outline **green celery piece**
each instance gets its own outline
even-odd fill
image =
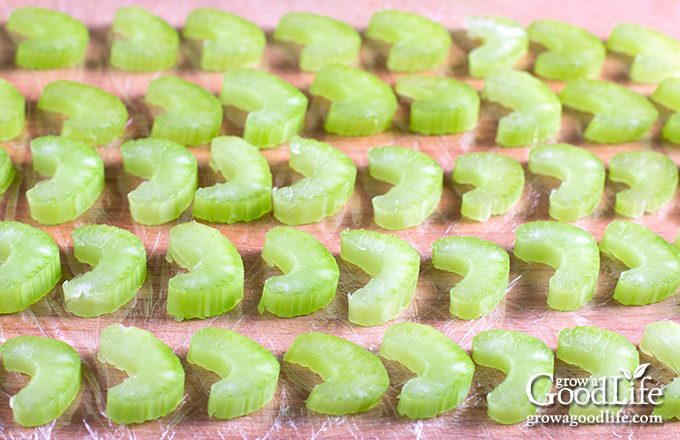
[[[299,66],[303,71],[316,72],[323,66],[327,64],[350,64],[357,59],[362,40],[358,32],[346,23],[326,16],[304,12],[294,12],[283,15],[274,33],[274,40],[289,42],[304,46],[300,55]]]
[[[472,185],[476,187],[462,195],[461,213],[468,218],[478,221],[483,222],[489,219],[491,215],[498,215],[506,213],[522,196],[525,180],[524,171],[520,163],[509,156],[488,152],[462,154],[456,158],[453,174],[454,183]]]
[[[307,97],[299,90],[277,76],[263,71],[250,69],[241,69],[225,73],[219,98],[223,106],[231,106],[248,113],[245,124],[243,138],[248,142],[262,149],[275,147],[288,141],[302,129],[308,102]]]
[[[218,135],[223,116],[223,110],[218,99],[208,91],[196,84],[175,76],[162,76],[151,82],[144,100],[147,104],[162,107],[166,112],[158,115],[154,121],[150,137],[164,139],[190,146],[206,144]]]
[[[662,396],[657,400],[658,404],[654,407],[653,414],[661,416],[664,421],[673,418],[680,419],[680,377],[676,377],[668,384],[662,388]]]
[[[25,118],[26,108],[24,96],[9,82],[0,78],[0,102],[2,102],[2,106],[0,109],[0,143],[17,137],[23,130],[25,122]]]
[[[380,349],[380,354],[383,358],[396,361],[402,364],[418,375],[405,383],[401,390],[399,397],[398,412],[414,419],[431,418],[451,410],[464,400],[469,391],[474,371],[474,364],[466,352],[447,336],[428,325],[408,322],[401,322],[390,327],[385,333]]]
[[[319,70],[310,86],[309,91],[312,95],[321,97],[332,102],[324,126],[326,131],[345,136],[365,136],[380,133],[388,128],[397,109],[397,99],[390,86],[373,75],[365,71],[353,67],[338,65],[326,65]]]
[[[144,282],[146,275],[146,251],[143,243],[133,234],[123,229],[106,225],[86,225],[72,231],[74,255],[77,260],[94,267],[93,269],[63,283],[65,306],[68,311],[80,317],[94,317],[113,312],[133,298]]]
[[[630,269],[622,273],[615,288],[614,299],[626,305],[641,305],[659,302],[675,293],[680,284],[680,252],[664,239],[646,227],[627,221],[613,221],[607,227],[600,243],[600,252],[613,259],[619,260]]]
[[[200,188],[196,191],[193,207],[193,217],[219,223],[232,223],[240,221],[248,222],[261,217],[271,210],[272,175],[267,161],[257,148],[241,138],[233,136],[222,136],[212,139],[211,146],[210,166],[213,170],[222,174],[229,181],[208,187]]]
[[[414,295],[420,267],[420,257],[417,251],[408,243],[395,235],[361,229],[357,230],[346,229],[341,234],[341,256],[343,260],[358,266],[373,278],[365,286],[348,295],[349,320],[355,324],[363,326],[377,326],[396,318],[400,312],[408,307]]]
[[[80,355],[69,344],[52,338],[23,335],[7,340],[0,348],[3,364],[6,370],[22,373],[31,376],[29,383],[15,395],[9,399],[15,421],[25,427],[34,427],[46,424],[58,418],[70,405],[76,396],[81,386],[81,362]]]
[[[532,22],[528,28],[529,38],[547,48],[546,52],[538,54],[534,67],[534,72],[539,76],[552,80],[564,81],[584,77],[597,77],[601,73],[606,55],[606,48],[601,39],[595,35],[580,27],[557,20],[543,19]]]
[[[380,227],[390,230],[401,230],[416,226],[423,222],[436,208],[442,195],[443,177],[443,172],[439,164],[427,154],[413,149],[394,146],[382,146],[370,149],[368,153],[369,165],[369,173],[373,178],[395,185],[386,194],[375,196],[372,200],[375,221]]]
[[[623,182],[631,188],[619,192],[616,196],[615,212],[628,217],[636,218],[642,216],[645,212],[650,213],[658,211],[674,197],[678,184],[678,169],[674,162],[667,156],[661,153],[653,151],[631,151],[618,153],[609,160],[609,179],[614,182]]]
[[[415,72],[433,69],[446,61],[452,42],[451,35],[447,29],[438,23],[420,15],[403,11],[386,9],[374,13],[366,31],[366,36],[392,45],[388,55],[387,64],[388,69],[395,72]]]
[[[196,157],[185,147],[174,142],[160,139],[146,138],[126,142],[120,147],[125,171],[136,176],[148,179],[128,194],[131,215],[136,222],[148,225],[157,225],[176,219],[189,207],[196,191],[198,183],[198,169]]]
[[[505,147],[516,147],[529,145],[544,141],[558,133],[561,122],[561,103],[553,91],[544,83],[526,72],[510,70],[499,70],[487,75],[484,82],[482,97],[487,100],[498,103],[513,110],[512,114],[500,118],[496,138],[496,142]]]
[[[34,171],[53,177],[48,180],[39,182],[26,192],[29,204],[31,218],[43,224],[59,224],[73,220],[89,209],[98,198],[104,188],[104,165],[102,159],[96,151],[83,143],[56,136],[45,136],[31,140],[31,148]]]
[[[10,157],[6,150],[0,146],[0,194],[2,194],[6,191],[13,181],[16,173],[14,166]]]
[[[567,363],[578,366],[591,374],[584,388],[589,389],[592,396],[594,380],[601,388],[603,380],[606,380],[606,401],[611,403],[600,405],[591,402],[585,405],[580,405],[574,402],[570,406],[569,414],[575,416],[600,415],[601,411],[617,412],[623,407],[612,403],[617,396],[619,401],[627,399],[632,384],[623,377],[621,371],[626,370],[632,374],[639,364],[639,355],[635,346],[618,333],[592,326],[579,326],[562,329],[559,334],[556,354],[557,358]],[[602,392],[596,392],[595,396],[597,400],[603,399]],[[575,395],[579,394],[578,388],[573,391]],[[616,376],[623,379],[617,381]]]
[[[669,118],[663,129],[663,137],[668,140],[675,143],[680,143],[680,78],[668,78],[662,82],[651,96],[651,100],[658,104],[668,108],[674,112]]]
[[[645,330],[640,345],[640,350],[649,356],[657,358],[663,364],[677,374],[680,374],[680,324],[670,321],[659,321],[648,324]],[[654,409],[653,414],[662,416],[664,420],[672,418],[680,419],[680,378],[675,377],[672,382],[662,388],[662,395]]]
[[[46,233],[38,229],[22,223],[12,221],[0,222],[0,289],[0,313],[4,314],[18,312],[39,300],[53,288],[61,277],[61,267],[59,249],[53,239]]]
[[[101,333],[98,359],[126,372],[130,377],[121,383],[108,389],[106,412],[107,417],[117,424],[143,423],[148,420],[155,420],[172,412],[182,400],[184,393],[185,372],[179,359],[167,345],[148,331],[132,326],[128,327],[118,324],[114,324],[104,329]]]
[[[215,9],[207,8],[194,9],[189,15],[182,34],[186,38],[203,41],[200,65],[203,70],[214,71],[224,71],[253,65],[261,59],[266,45],[266,37],[262,30],[255,24],[236,15]]]
[[[67,80],[59,80],[50,83],[44,88],[37,105],[40,110],[63,114],[68,118],[62,125],[61,136],[93,146],[109,144],[123,133],[129,116],[126,107],[118,97],[91,85]]]
[[[540,340],[527,334],[515,331],[498,329],[484,331],[474,336],[472,344],[472,355],[476,364],[501,370],[506,376],[505,380],[487,395],[487,410],[489,417],[501,424],[514,424],[524,421],[527,417],[536,413],[537,406],[531,402],[527,395],[527,385],[530,379],[537,374],[548,375],[553,375],[554,357],[552,350]],[[543,376],[533,382],[532,396],[536,402],[545,402],[552,386],[552,382],[547,376]]]
[[[520,59],[526,55],[528,51],[529,41],[526,29],[520,24],[515,21],[505,17],[492,15],[485,16],[467,15],[464,20],[464,24],[468,37],[472,39],[478,39],[482,41],[482,45],[472,50],[468,56],[469,70],[472,77],[483,78],[496,69],[509,69],[514,67]]]
[[[342,151],[332,147],[327,143],[295,136],[290,140],[290,155],[289,164],[292,169],[306,177],[287,187],[273,188],[273,200],[274,216],[283,223],[290,225],[299,225],[317,222],[337,212],[349,199],[353,193],[357,170],[351,159]]]
[[[450,236],[436,240],[432,246],[432,262],[435,268],[452,272],[464,277],[457,285],[450,289],[450,313],[462,319],[469,320],[478,318],[492,311],[504,296],[508,287],[510,263],[508,253],[502,248],[496,244],[476,237],[458,236]]]
[[[268,278],[265,282],[261,300],[258,306],[259,313],[264,313],[265,309],[278,316],[287,318],[309,314],[327,305],[335,296],[339,278],[339,269],[335,259],[328,249],[309,233],[288,226],[280,226],[272,229],[266,234],[262,257],[268,264],[278,267],[285,274]]]
[[[275,356],[265,348],[249,338],[231,330],[212,327],[206,327],[197,331],[192,337],[187,357],[187,361],[218,374],[222,379],[211,386],[208,408],[208,415],[221,419],[231,419],[252,413],[267,405],[272,399],[276,390],[280,369],[280,365]]]
[[[89,37],[88,30],[83,23],[63,13],[47,9],[32,7],[22,7],[14,10],[7,21],[6,30],[12,34],[20,35],[15,61],[18,66],[30,69],[55,69],[71,66],[80,62],[84,59]]]
[[[111,48],[110,63],[113,67],[127,71],[148,72],[171,68],[175,64],[179,45],[179,35],[177,31],[161,18],[140,7],[132,6],[118,8],[112,26],[112,32],[122,37],[115,37]]]
[[[310,369],[321,377],[324,382],[315,386],[308,398],[306,405],[308,409],[320,413],[334,415],[345,415],[366,411],[378,403],[389,386],[389,378],[386,370],[379,357],[365,349],[347,340],[328,334],[317,332],[310,332],[297,336],[284,355],[284,360]]]
[[[178,320],[215,316],[231,310],[243,298],[244,278],[244,270],[242,258],[232,243],[216,229],[196,222],[189,222],[173,227],[170,232],[167,257],[168,262],[173,262],[190,272],[179,274],[169,280],[168,291],[167,311]]]
[[[658,117],[658,112],[652,103],[643,96],[621,85],[600,80],[590,79],[579,79],[568,82],[559,96],[564,106],[573,108],[582,112],[594,113],[594,117],[586,129],[584,135],[585,139],[600,143],[620,143],[636,140],[643,136],[652,126]]]
[[[547,175],[558,179],[562,182],[559,188],[551,192],[549,198],[549,212],[551,217],[557,220],[565,222],[574,222],[593,213],[603,194],[605,179],[605,168],[603,163],[596,155],[585,149],[567,144],[544,144],[531,149],[529,156],[529,168],[533,174]]]

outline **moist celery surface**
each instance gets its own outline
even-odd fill
[[[505,17],[492,15],[485,16],[466,15],[464,23],[468,38],[481,40],[482,44],[470,52],[468,56],[469,72],[472,77],[483,78],[496,69],[506,69],[513,68],[522,57],[527,54],[529,41],[527,33],[524,27],[515,21]]]
[[[23,130],[25,122],[26,105],[23,95],[10,83],[4,79],[0,79],[0,100],[3,104],[0,108],[0,143],[17,137]]]
[[[0,147],[0,194],[2,194],[6,191],[13,181],[16,174],[14,166],[10,157],[7,152],[4,148]]]
[[[674,113],[668,119],[663,128],[663,137],[668,140],[675,143],[680,143],[680,78],[669,78],[661,82],[651,97],[652,101],[673,111]]]
[[[680,324],[672,321],[659,321],[648,324],[644,331],[642,339],[640,343],[640,350],[647,355],[657,359],[664,365],[675,373],[680,375]],[[676,377],[667,385],[662,388],[662,395],[658,400],[659,403],[654,408],[653,414],[662,416],[664,420],[675,418],[680,418],[680,378]]]

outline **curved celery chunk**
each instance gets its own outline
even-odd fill
[[[537,75],[548,79],[564,81],[584,77],[597,77],[602,70],[606,54],[605,46],[601,39],[595,35],[580,27],[560,21],[548,19],[533,21],[528,28],[528,34],[530,39],[545,46],[548,50],[537,55],[534,71]]]
[[[336,65],[326,65],[320,69],[310,87],[309,91],[312,95],[321,97],[332,102],[324,125],[325,131],[345,136],[365,136],[382,132],[388,128],[397,108],[397,100],[390,86],[368,72],[348,66]]]
[[[284,356],[284,361],[307,367],[320,376],[324,382],[315,386],[307,399],[306,408],[316,412],[333,415],[344,415],[366,411],[378,403],[389,386],[389,378],[385,367],[377,356],[363,348],[349,341],[332,335],[316,332],[310,332],[296,337]]]
[[[478,39],[482,41],[482,45],[472,50],[468,56],[469,70],[472,77],[483,78],[495,69],[509,69],[514,67],[520,59],[526,55],[528,51],[529,40],[525,28],[515,21],[505,17],[492,15],[486,16],[467,15],[464,20],[464,24],[468,37],[472,39]]]
[[[674,372],[680,374],[680,324],[670,321],[659,321],[648,324],[645,330],[640,345],[640,350],[649,356],[655,357]],[[664,420],[672,418],[680,418],[680,378],[675,377],[672,382],[662,388],[662,395],[654,409],[653,414],[661,416]]]
[[[659,302],[675,293],[680,285],[680,252],[664,239],[646,227],[628,221],[614,221],[608,225],[600,243],[600,251],[611,258],[619,260],[630,269],[622,273],[615,288],[614,299],[626,305],[641,305]]]
[[[92,270],[63,283],[65,306],[68,311],[80,317],[93,317],[111,313],[133,298],[144,282],[146,275],[146,251],[142,242],[133,234],[123,229],[106,225],[86,225],[72,231],[74,255],[77,260],[93,266]]]
[[[192,11],[189,15],[183,31],[183,37],[203,41],[200,61],[200,65],[203,70],[214,71],[222,71],[249,66],[261,60],[266,44],[266,39],[262,30],[253,23],[235,15],[220,10],[208,8],[200,8]]]
[[[535,401],[544,403],[552,386],[552,381],[548,375],[553,375],[554,357],[552,350],[540,340],[529,335],[521,332],[498,329],[485,331],[474,336],[472,344],[472,353],[474,361],[480,365],[498,369],[507,375],[503,382],[487,395],[488,414],[493,420],[503,424],[514,424],[526,420],[527,417],[536,413],[537,406],[532,403],[527,395],[527,385],[534,376],[539,375],[534,381],[531,390],[532,396]]]
[[[29,383],[20,391],[9,399],[15,421],[25,427],[35,427],[48,423],[57,418],[68,408],[76,396],[81,386],[81,360],[78,352],[66,343],[52,338],[30,336],[24,335],[7,340],[0,348],[3,364],[6,370],[22,373],[31,376]]]
[[[0,142],[6,141],[17,137],[22,131],[24,127],[26,110],[25,99],[21,94],[12,84],[5,80],[0,78],[0,102],[2,102],[2,107],[0,107]]]
[[[594,154],[585,149],[566,144],[546,144],[532,148],[529,155],[529,168],[533,174],[547,175],[558,179],[562,182],[559,188],[551,192],[549,198],[549,212],[551,217],[557,220],[567,222],[574,222],[593,213],[603,194],[605,179],[605,170],[603,162]]]
[[[388,55],[387,64],[388,69],[395,72],[414,72],[432,69],[442,64],[446,61],[452,42],[451,36],[447,29],[438,23],[417,14],[396,10],[381,10],[373,14],[366,32],[367,37],[379,40],[392,45]]]
[[[454,183],[472,185],[476,187],[462,195],[461,213],[465,216],[474,220],[482,222],[488,220],[490,216],[504,214],[521,198],[523,192],[525,180],[524,171],[520,163],[508,156],[487,152],[464,154],[458,157],[455,162],[453,174]]]
[[[361,37],[357,31],[346,23],[326,16],[303,12],[293,12],[285,15],[281,18],[274,34],[274,40],[289,42],[305,46],[301,51],[299,63],[300,67],[303,71],[316,72],[323,66],[327,64],[350,64],[357,58],[361,44]]]
[[[352,323],[363,326],[377,326],[397,317],[401,311],[407,308],[414,295],[419,273],[420,257],[417,251],[408,243],[395,235],[360,229],[356,230],[345,229],[341,234],[341,256],[343,260],[358,266],[373,278],[365,286],[348,295],[349,299],[349,319]]]
[[[401,322],[390,327],[385,333],[380,349],[380,355],[384,358],[396,361],[401,363],[418,375],[404,384],[399,395],[398,412],[414,419],[431,418],[455,408],[468,395],[474,371],[474,364],[465,351],[446,335],[427,325],[408,322]]]
[[[351,159],[342,151],[332,147],[327,143],[295,136],[290,140],[290,155],[289,164],[292,169],[304,175],[304,178],[287,187],[273,188],[273,200],[274,216],[283,223],[290,225],[299,225],[317,222],[324,218],[334,214],[347,202],[353,193],[357,170]]]
[[[53,69],[71,66],[82,61],[84,57],[89,38],[88,30],[83,23],[63,13],[47,9],[32,7],[22,7],[14,10],[7,21],[6,26],[7,31],[20,37],[15,60],[18,66],[30,69]]]
[[[96,87],[86,84],[65,80],[60,80],[49,83],[43,90],[38,105],[38,109],[65,115],[68,119],[64,121],[61,132],[61,136],[93,146],[109,144],[123,133],[128,119],[128,111],[119,98]]]
[[[126,327],[117,323],[106,328],[101,332],[98,359],[126,372],[130,377],[121,383],[108,389],[106,412],[107,417],[116,423],[123,424],[140,423],[162,417],[173,411],[181,401],[184,393],[184,384],[185,374],[181,362],[168,346],[150,332],[133,326]]]
[[[301,131],[303,124],[308,102],[307,97],[299,90],[275,75],[260,70],[242,69],[225,73],[219,98],[222,105],[234,107],[248,113],[245,123],[243,138],[250,143],[260,148],[272,148],[288,141],[293,136]]]
[[[216,229],[196,222],[189,222],[171,228],[168,247],[167,260],[175,263],[190,272],[177,275],[169,280],[168,289],[167,311],[178,320],[216,316],[232,309],[243,298],[244,278],[244,270],[242,258],[232,243]]]
[[[492,311],[501,300],[506,292],[508,286],[510,263],[508,253],[502,248],[494,243],[476,237],[458,236],[449,236],[437,240],[432,246],[432,264],[438,269],[453,272],[464,277],[457,285],[450,289],[450,313],[462,319],[470,320],[478,318]]]
[[[136,222],[149,225],[157,225],[176,219],[190,205],[198,184],[198,169],[196,157],[185,147],[174,142],[158,139],[147,138],[127,142],[120,147],[125,171],[139,177],[148,179],[128,194],[131,215]]]
[[[0,194],[2,194],[6,191],[13,181],[16,173],[12,161],[7,152],[4,148],[0,147]]]
[[[43,224],[58,224],[73,220],[89,209],[98,198],[104,188],[104,165],[102,159],[96,151],[82,143],[56,136],[45,136],[31,140],[31,149],[35,171],[50,176],[49,180],[39,182],[26,193],[28,199],[31,218]]]
[[[185,145],[192,146],[206,144],[218,134],[223,115],[223,110],[218,99],[209,92],[200,86],[178,77],[172,76],[164,76],[156,79],[151,82],[144,100],[148,104],[163,108],[165,113],[158,115],[154,121],[150,137],[165,139]]]
[[[601,143],[618,143],[632,141],[640,138],[649,130],[658,117],[658,111],[645,97],[621,85],[599,80],[589,79],[578,79],[567,83],[559,96],[564,106],[573,108],[579,111],[593,113],[594,117],[585,130],[584,137],[588,140]]]
[[[311,313],[327,305],[335,295],[339,278],[339,268],[333,255],[317,240],[311,234],[291,227],[279,226],[267,232],[262,253],[262,257],[267,263],[278,267],[285,274],[268,278],[265,282],[261,300],[258,306],[259,313],[263,313],[265,309],[278,316],[290,318]]]
[[[651,97],[652,101],[670,109],[675,113],[670,116],[663,128],[663,137],[668,140],[675,143],[680,143],[680,78],[669,78],[661,82]]]
[[[609,179],[614,182],[623,182],[631,188],[619,192],[616,196],[615,211],[620,214],[635,218],[642,216],[645,212],[650,213],[658,211],[672,199],[675,194],[678,184],[678,169],[674,162],[667,156],[661,153],[653,151],[632,151],[618,153],[609,160]]]

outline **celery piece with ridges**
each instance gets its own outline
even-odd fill
[[[284,355],[284,361],[308,368],[319,375],[324,382],[314,387],[306,402],[307,408],[318,413],[334,415],[345,415],[366,411],[378,403],[389,386],[389,378],[386,370],[379,357],[358,345],[344,339],[328,334],[317,332],[310,332],[297,336]]]
[[[0,194],[2,194],[6,191],[13,181],[16,173],[14,166],[10,157],[7,152],[4,148],[0,147]]]
[[[520,59],[526,55],[528,51],[529,41],[526,29],[520,24],[515,21],[505,17],[492,15],[485,16],[467,15],[464,20],[464,25],[468,38],[482,40],[482,45],[472,50],[468,56],[469,72],[472,77],[483,78],[496,69],[512,69]]]
[[[659,321],[648,324],[645,329],[640,344],[640,350],[647,355],[656,358],[664,365],[670,369],[676,374],[680,374],[680,324],[672,321]],[[654,406],[653,415],[659,415],[665,420],[673,418],[680,419],[680,378],[676,377],[672,382],[662,388],[662,396],[657,400],[658,404]]]
[[[659,84],[656,90],[651,96],[652,101],[669,109],[675,112],[669,118],[665,124],[662,132],[664,138],[672,142],[680,144],[680,78],[668,78]]]
[[[25,99],[21,93],[9,82],[0,78],[0,102],[2,102],[2,106],[0,109],[0,143],[17,137],[22,131],[24,127],[26,108]]]

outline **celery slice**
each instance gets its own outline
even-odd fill
[[[287,187],[273,188],[273,200],[274,216],[283,223],[290,225],[299,225],[317,222],[324,218],[334,214],[347,202],[353,193],[356,176],[356,167],[348,156],[340,150],[332,147],[327,143],[295,136],[290,140],[290,155],[289,164],[292,169],[304,175],[304,178]]]
[[[189,273],[179,274],[169,280],[167,311],[178,320],[215,316],[231,310],[243,298],[244,278],[244,270],[242,258],[232,243],[216,229],[196,222],[190,222],[173,227],[170,232],[167,257],[168,262],[173,261],[181,267],[189,271]]]
[[[363,348],[347,340],[328,334],[317,332],[310,332],[296,337],[284,356],[284,361],[307,367],[320,376],[324,382],[315,386],[307,399],[306,408],[316,412],[333,415],[344,415],[366,411],[378,403],[389,386],[389,378],[385,367],[377,356]]]
[[[361,43],[361,37],[357,31],[346,23],[326,16],[303,12],[293,12],[285,15],[281,18],[274,34],[274,40],[289,42],[305,46],[301,51],[299,65],[303,71],[316,72],[323,66],[327,64],[350,64],[355,61],[358,56]]]
[[[19,42],[15,60],[18,66],[30,69],[55,69],[71,66],[80,62],[84,59],[89,37],[88,31],[83,23],[63,13],[47,9],[32,7],[22,7],[14,10],[7,21],[6,29],[9,33],[18,35]]]
[[[495,69],[509,69],[514,67],[520,59],[526,55],[528,51],[529,40],[525,28],[515,21],[505,17],[491,15],[485,16],[467,15],[464,20],[464,24],[468,37],[472,39],[478,39],[482,41],[482,45],[472,50],[468,56],[469,69],[471,77],[484,78]]]
[[[23,335],[7,340],[0,348],[3,364],[6,370],[26,374],[31,376],[29,383],[15,395],[9,399],[15,421],[25,427],[35,427],[51,422],[60,416],[70,405],[76,396],[81,386],[81,360],[78,352],[66,343],[52,338]]]
[[[363,326],[377,326],[397,317],[401,311],[407,308],[414,295],[419,273],[420,257],[417,251],[408,243],[395,235],[361,229],[357,230],[346,229],[341,234],[341,256],[343,260],[358,266],[373,278],[365,286],[348,295],[349,320],[355,324]]]
[[[462,195],[461,213],[465,216],[474,220],[482,222],[488,220],[491,215],[498,215],[506,213],[522,196],[525,180],[524,171],[520,163],[508,156],[489,152],[470,153],[459,156],[456,160],[453,173],[454,183],[474,185],[475,189],[468,191]]]
[[[380,227],[390,230],[400,230],[419,225],[435,210],[441,198],[443,182],[443,171],[437,162],[428,155],[419,151],[407,148],[392,146],[373,147],[368,153],[369,163],[369,173],[373,178],[387,182],[394,185],[387,193],[373,198],[374,220]]]
[[[675,143],[680,143],[680,78],[668,78],[661,83],[652,95],[651,98],[654,102],[670,109],[675,113],[670,116],[663,129],[663,137],[668,140]]]
[[[43,224],[59,224],[73,220],[89,209],[98,198],[104,188],[104,163],[97,152],[83,143],[56,136],[45,136],[34,139],[31,144],[34,171],[50,176],[49,180],[39,182],[26,193],[28,199],[31,218]]]
[[[150,332],[133,326],[128,327],[118,324],[114,324],[102,330],[99,350],[98,359],[126,372],[130,377],[121,383],[108,389],[106,416],[116,423],[123,424],[140,423],[162,417],[173,411],[183,398],[185,373],[179,359],[168,346]]]
[[[390,86],[368,72],[348,66],[336,65],[326,65],[319,70],[310,87],[309,91],[312,95],[321,97],[332,102],[324,126],[326,131],[345,136],[365,136],[382,132],[388,128],[397,108],[397,100]]]
[[[260,148],[272,148],[288,141],[293,136],[301,131],[303,124],[308,102],[307,97],[299,90],[277,76],[263,71],[248,69],[243,69],[225,73],[219,98],[223,106],[231,106],[248,113],[245,124],[243,138],[250,143]]]
[[[663,364],[677,374],[680,374],[680,333],[680,324],[670,321],[659,321],[648,324],[645,330],[640,345],[640,350],[649,356],[657,358]],[[665,420],[672,418],[680,419],[680,378],[675,377],[672,382],[662,388],[662,395],[654,409],[653,414],[659,415]]]
[[[0,147],[0,194],[3,194],[9,187],[13,181],[16,173],[14,166],[7,152],[4,148]]]
[[[622,273],[615,288],[614,299],[626,305],[641,305],[659,302],[675,293],[680,284],[680,252],[664,239],[646,227],[627,221],[614,221],[608,225],[600,244],[600,251],[610,258],[619,260],[630,269]]]
[[[327,305],[335,295],[339,278],[339,269],[335,259],[328,249],[309,233],[290,227],[280,226],[272,229],[266,234],[262,257],[268,264],[277,266],[285,275],[270,277],[265,282],[261,300],[257,308],[261,314],[266,310],[278,316],[287,318],[309,314]]]
[[[566,144],[546,144],[532,148],[529,155],[529,168],[532,173],[551,176],[563,181],[559,188],[552,191],[549,197],[549,212],[551,217],[557,220],[567,222],[574,222],[593,213],[603,194],[605,179],[605,170],[603,162],[594,154],[585,149]]]
[[[662,396],[657,400],[658,404],[654,407],[653,414],[661,416],[664,421],[673,418],[680,419],[680,377],[676,377],[668,384],[662,388]]]
[[[472,353],[474,361],[480,365],[500,370],[507,375],[503,382],[487,395],[488,416],[501,424],[514,424],[524,421],[527,417],[536,413],[537,406],[531,402],[527,395],[527,386],[531,378],[538,374],[542,375],[533,382],[532,395],[535,401],[542,403],[546,401],[552,386],[552,381],[548,376],[553,374],[554,358],[552,350],[540,340],[529,335],[521,332],[498,329],[484,331],[478,334],[473,338]]]
[[[384,358],[400,362],[415,373],[417,377],[411,379],[402,387],[399,397],[398,412],[414,419],[431,418],[451,410],[464,400],[469,391],[474,371],[474,364],[466,352],[447,336],[428,325],[406,322],[401,322],[390,327],[385,333],[380,349],[380,355]]]
[[[3,104],[0,110],[0,142],[6,141],[17,137],[23,130],[25,122],[25,117],[26,109],[25,100],[23,96],[12,84],[5,80],[0,78],[0,100]]]

